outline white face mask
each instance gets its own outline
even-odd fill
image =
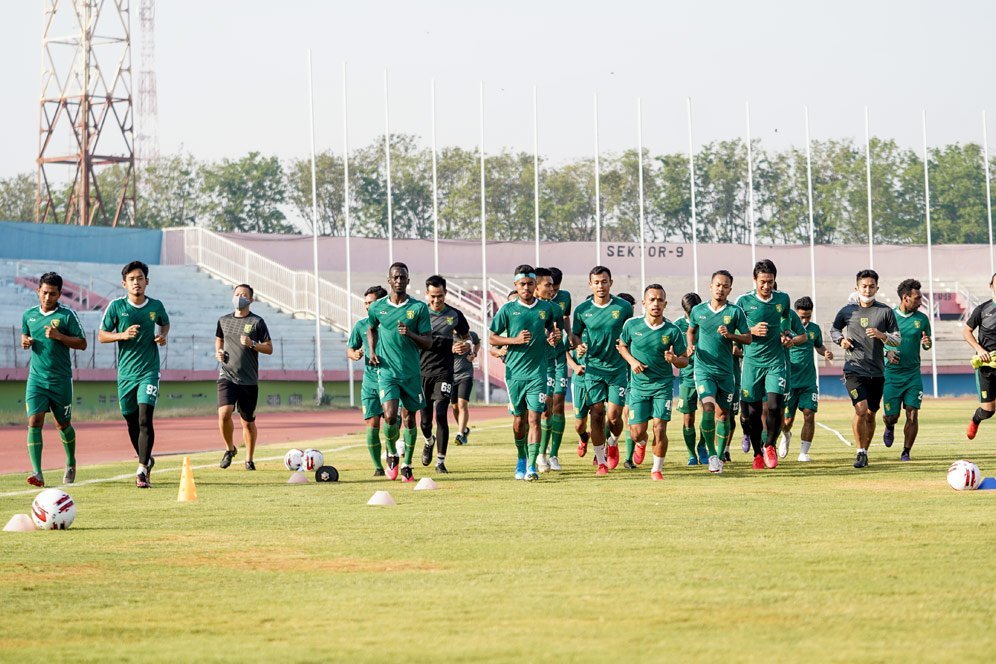
[[[862,304],[870,304],[874,302],[875,301],[875,297],[873,296],[869,296],[859,295],[859,299]]]
[[[250,304],[250,300],[242,296],[234,295],[232,298],[232,304],[234,308],[239,310],[247,308]]]

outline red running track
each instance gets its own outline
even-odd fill
[[[289,443],[341,436],[362,431],[363,424],[359,410],[331,410],[323,412],[262,413],[257,418],[259,433],[258,445]],[[156,440],[154,449],[157,455],[192,453],[224,449],[214,416],[178,418],[162,418],[155,421]],[[124,421],[120,419],[113,421],[74,423],[77,436],[77,464],[81,466],[135,459]],[[26,448],[26,424],[22,427],[0,427],[0,473],[31,472]],[[58,469],[64,466],[65,458],[59,436],[49,417],[44,430],[43,469]],[[505,407],[471,407],[470,418],[471,426],[479,422],[499,418],[507,414]],[[234,435],[236,442],[241,440],[241,425],[236,421]]]

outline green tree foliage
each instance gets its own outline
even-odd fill
[[[151,228],[162,228],[191,225],[195,222],[200,211],[203,182],[201,169],[190,154],[175,154],[159,158],[140,168],[138,174],[137,221],[139,225]]]
[[[34,221],[37,190],[36,176],[31,173],[23,173],[4,179],[0,179],[0,220],[9,221]]]
[[[203,168],[203,187],[204,219],[211,230],[268,233],[293,233],[297,231],[287,220],[280,206],[286,202],[287,183],[282,166],[276,157],[265,157],[256,152],[252,152],[237,161],[226,160]]]

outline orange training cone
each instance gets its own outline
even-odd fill
[[[185,456],[183,462],[177,502],[192,502],[197,500],[197,493],[189,457]]]

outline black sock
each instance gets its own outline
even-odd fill
[[[134,449],[136,456],[140,456],[139,451],[139,433],[140,429],[139,424],[139,415],[137,410],[124,415],[126,422],[128,431],[129,439]]]
[[[449,404],[448,400],[441,400],[436,402],[435,406],[436,414],[436,444],[437,454],[441,457],[445,457],[447,451],[449,435],[448,416],[449,408]]]
[[[762,435],[762,414],[763,404],[760,402],[745,403],[747,411],[747,429],[754,455],[757,456],[762,454],[762,447],[761,443]]]
[[[148,467],[149,459],[152,455],[152,451],[154,446],[155,433],[153,423],[154,406],[147,404],[139,404],[138,413],[138,422],[139,426],[138,443],[139,463],[144,466]]]
[[[772,446],[776,444],[781,431],[781,424],[784,398],[781,394],[775,393],[767,393],[768,407],[766,422],[767,440],[767,445]]]
[[[971,420],[977,425],[981,424],[982,421],[990,418],[994,415],[994,411],[986,411],[981,408],[977,408]]]
[[[433,420],[433,409],[431,403],[420,411],[420,428],[424,438],[430,438],[432,434]]]

